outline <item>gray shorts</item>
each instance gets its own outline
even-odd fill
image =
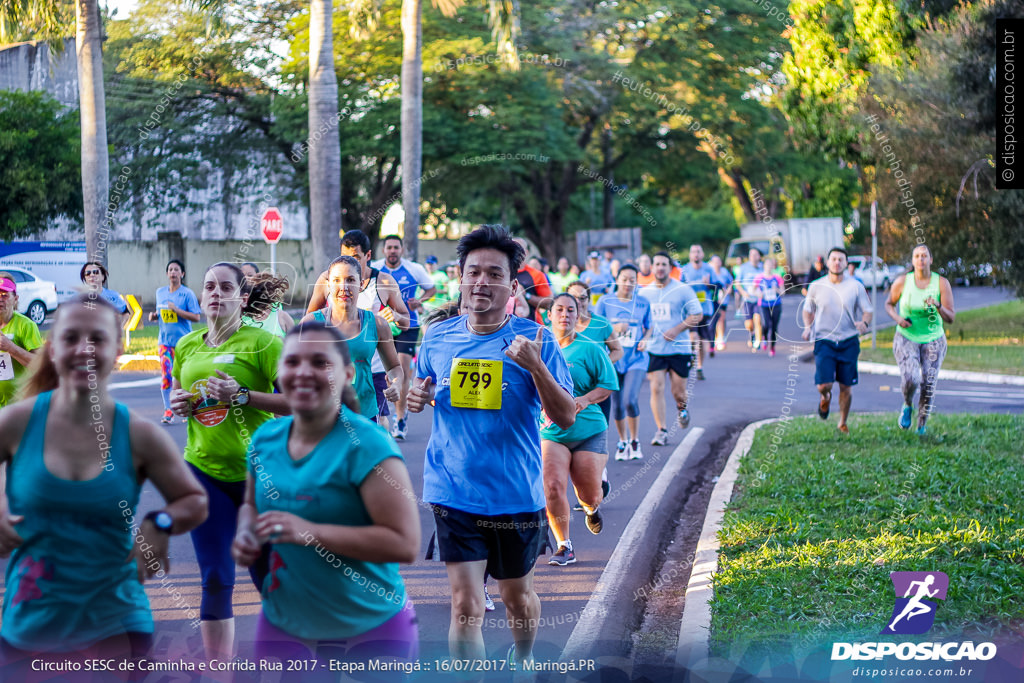
[[[564,442],[558,442],[563,445],[573,454],[580,452],[607,453],[607,430],[603,430],[597,434],[580,441]]]

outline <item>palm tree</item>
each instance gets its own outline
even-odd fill
[[[406,257],[413,261],[418,259],[418,232],[420,224],[420,188],[422,177],[422,8],[421,0],[403,0],[401,18],[403,37],[403,59],[401,75],[401,146],[402,198],[404,214],[404,245]],[[488,0],[488,19],[503,62],[515,70],[519,64],[514,42],[518,32],[517,0]],[[433,0],[433,4],[446,16],[452,16],[464,4],[464,0]]]
[[[334,66],[333,37],[333,0],[310,0],[310,13],[308,107],[308,120],[311,143],[309,147],[309,170],[310,228],[316,274],[322,272],[337,251],[336,246],[341,228],[341,161],[338,128],[338,93],[337,78]],[[320,132],[320,138],[314,138]]]
[[[107,143],[105,100],[102,61],[102,28],[97,0],[75,0],[76,45],[81,129],[81,155],[85,234],[88,258],[106,264],[110,224],[104,219],[107,213],[109,192],[109,163]],[[20,28],[42,39],[53,39],[54,49],[62,49],[61,40],[67,29],[66,4],[58,0],[3,0],[0,4],[0,40],[6,40]]]

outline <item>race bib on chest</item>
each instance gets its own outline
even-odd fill
[[[7,380],[14,380],[14,373],[13,360],[9,352],[0,352],[0,381]]]
[[[171,323],[178,323],[178,317],[176,312],[170,309],[160,309],[160,317],[162,322],[170,324]]]
[[[453,359],[449,390],[452,407],[499,410],[502,406],[503,360],[481,360],[457,358]]]
[[[666,303],[652,303],[651,306],[652,314],[652,318],[654,321],[665,322],[669,321],[671,317],[670,304]]]
[[[633,327],[628,327],[625,331],[618,335],[618,339],[623,347],[634,347],[638,341],[637,338],[638,329]]]

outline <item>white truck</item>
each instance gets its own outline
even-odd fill
[[[776,259],[778,268],[788,267],[794,277],[803,276],[810,270],[817,256],[825,257],[830,248],[844,246],[843,220],[838,217],[828,218],[797,218],[777,220],[770,222],[753,222],[740,227],[741,237],[731,241],[726,256],[726,266],[732,270],[747,258],[751,248],[758,248],[764,256],[770,256]]]

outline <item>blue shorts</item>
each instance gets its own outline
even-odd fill
[[[742,306],[743,318],[746,320],[751,320],[755,315],[759,315],[761,314],[759,302],[755,301],[751,302],[744,301]]]
[[[817,340],[814,345],[814,353],[816,369],[815,374],[815,384],[830,384],[836,381],[845,386],[852,386],[858,384],[858,374],[857,370],[860,347],[859,336],[855,335],[839,342],[834,342],[827,340]]]
[[[579,452],[588,452],[602,454],[607,453],[607,430],[603,430],[583,440],[565,442],[557,441],[562,445],[566,447],[572,454]]]
[[[385,417],[390,415],[389,404],[384,396],[384,392],[387,387],[387,376],[385,372],[371,374],[374,386],[378,408],[378,417]]]

